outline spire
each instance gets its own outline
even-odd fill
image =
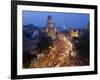
[[[53,23],[51,15],[48,15],[47,22],[47,27],[49,25],[53,25]]]
[[[63,25],[63,29],[66,29],[66,26],[64,22]]]
[[[52,19],[51,15],[48,15],[48,20],[52,20]]]

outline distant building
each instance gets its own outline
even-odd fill
[[[52,18],[49,14],[47,21],[46,34],[47,32],[48,37],[52,37],[50,38],[55,39],[56,38],[56,34],[57,30],[54,25],[52,19]]]
[[[79,36],[79,31],[74,29],[73,30],[72,29],[70,33],[71,37],[72,38],[78,38]]]
[[[83,37],[84,35],[87,39],[89,36],[89,22],[87,26],[87,27],[82,26],[82,27],[74,29],[75,28],[71,28],[69,31],[69,33],[70,37],[74,40],[77,40]]]

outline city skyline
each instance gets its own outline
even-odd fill
[[[29,11],[23,11],[22,14],[22,19],[23,25],[25,25],[32,24],[38,27],[45,27],[47,22],[47,19],[48,15],[51,15],[53,21],[56,27],[71,28],[78,28],[82,27],[87,28],[88,27],[89,19],[89,14],[77,13],[69,13],[55,12],[43,12]]]

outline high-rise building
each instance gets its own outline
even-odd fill
[[[56,37],[56,33],[57,31],[53,23],[53,21],[51,15],[49,15],[47,21],[47,25],[46,29],[47,35],[53,39],[57,38]]]

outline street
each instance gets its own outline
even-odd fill
[[[81,59],[79,55],[74,51],[73,50],[73,45],[65,36],[61,34],[62,35],[57,36],[59,37],[54,41],[54,47],[50,47],[49,53],[47,54],[39,54],[37,58],[32,61],[31,60],[30,68],[37,68],[52,67],[57,67],[72,66],[79,66],[85,63],[81,60]]]

